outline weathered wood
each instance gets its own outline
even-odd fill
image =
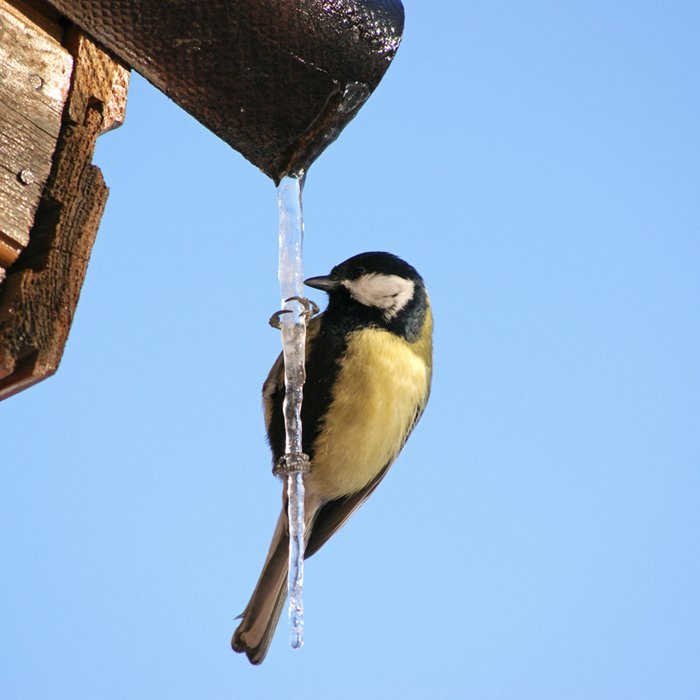
[[[57,10],[45,0],[7,0],[11,6],[15,8],[20,16],[34,25],[56,40],[59,44],[63,43],[64,30],[67,23],[63,14]]]
[[[21,114],[10,108],[4,108],[2,112],[2,129],[0,133],[0,151],[3,155],[0,165],[15,175],[28,170],[32,172],[34,181],[45,185],[51,166],[50,158],[46,159],[46,154],[52,154],[55,149],[57,138],[50,135]]]
[[[49,183],[38,212],[30,243],[10,271],[0,290],[0,377],[0,400],[54,373],[58,367],[71,324],[90,255],[108,193],[99,170],[90,164],[95,141],[102,119],[98,109],[90,107],[84,126],[69,126],[61,140],[58,166]]]
[[[114,59],[73,25],[66,33],[66,45],[76,59],[76,63],[73,78],[73,90],[67,111],[66,118],[74,123],[81,123],[89,101],[99,101],[102,105],[103,124],[100,129],[100,135],[123,124],[130,76],[129,68]]]
[[[40,184],[29,182],[29,176],[25,174],[28,184],[22,184],[19,173],[11,172],[4,168],[0,168],[0,240],[0,267],[6,269],[15,261],[21,251],[28,243],[30,230],[43,188]]]
[[[2,116],[0,136],[0,151],[2,158],[0,166],[0,229],[0,266],[5,268],[9,267],[29,241],[29,232],[33,223],[35,212],[50,171],[57,139],[52,137],[13,110],[7,108]]]
[[[3,32],[0,41],[0,73],[4,76],[0,86],[0,100],[24,115],[53,136],[58,136],[64,107],[69,90],[73,64],[72,54],[54,38],[32,23],[10,4],[4,0],[0,0],[0,20],[3,26]]]
[[[97,135],[123,121],[129,70],[76,30],[66,31],[66,43],[75,57],[73,80],[51,169],[35,216],[28,243],[0,286],[0,400],[20,391],[54,373],[57,369],[70,328],[108,192],[99,170],[91,162]],[[18,128],[13,137],[15,141],[28,133]]]
[[[36,238],[33,229],[31,243],[11,270],[0,291],[0,371],[6,378],[0,380],[0,399],[13,394],[53,374],[58,367],[68,335],[86,271],[90,254],[109,192],[98,168],[90,164],[94,143],[102,118],[97,109],[89,108],[85,126],[71,126],[61,140],[62,149],[72,155],[62,161],[66,167],[58,169],[57,176],[48,186],[37,215]],[[64,188],[70,183],[70,191]]]
[[[71,54],[49,33],[34,24],[4,0],[0,1],[0,268],[6,268],[14,262],[29,240],[29,234],[52,163],[52,158],[60,131],[64,106],[69,92],[73,61]]]

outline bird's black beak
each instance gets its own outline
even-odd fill
[[[321,276],[310,278],[304,281],[304,284],[311,287],[328,292],[330,292],[338,288],[341,283],[336,279],[334,279],[330,276]]]

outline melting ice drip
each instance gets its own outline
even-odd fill
[[[284,177],[278,188],[278,197],[280,218],[279,237],[279,266],[278,273],[284,309],[293,312],[281,315],[285,374],[285,398],[283,406],[286,436],[285,453],[302,453],[301,406],[305,374],[304,365],[306,326],[301,314],[304,309],[298,301],[284,301],[292,297],[303,297],[302,242],[303,238],[302,191],[304,178],[303,174],[295,177]],[[295,472],[287,477],[290,548],[288,580],[290,628],[290,645],[297,650],[303,645],[303,564],[305,527],[303,475]]]

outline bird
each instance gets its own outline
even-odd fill
[[[303,284],[328,293],[327,309],[308,323],[305,356],[306,376],[301,413],[303,452],[310,457],[310,471],[305,476],[305,559],[317,552],[374,491],[396,459],[426,407],[431,388],[433,318],[429,299],[423,279],[413,267],[392,253],[368,252],[354,256],[333,268],[329,275],[309,278]],[[289,535],[286,488],[282,508],[263,570],[231,642],[234,652],[245,653],[252,664],[261,664],[268,652],[287,594]],[[266,430],[274,464],[285,454],[284,399],[284,359],[280,354],[263,385],[263,404]]]

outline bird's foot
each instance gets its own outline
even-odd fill
[[[304,297],[294,296],[287,299],[286,302],[297,301],[302,304],[305,310],[301,315],[304,317],[307,322],[315,315],[319,313],[320,309],[316,303]]]
[[[269,320],[269,325],[274,328],[278,330],[282,330],[281,316],[284,314],[294,313],[290,310],[281,310],[274,313]]]
[[[311,466],[309,457],[304,453],[295,453],[288,453],[279,458],[275,463],[272,470],[274,475],[280,477],[286,477],[298,473],[306,475],[310,472]]]

